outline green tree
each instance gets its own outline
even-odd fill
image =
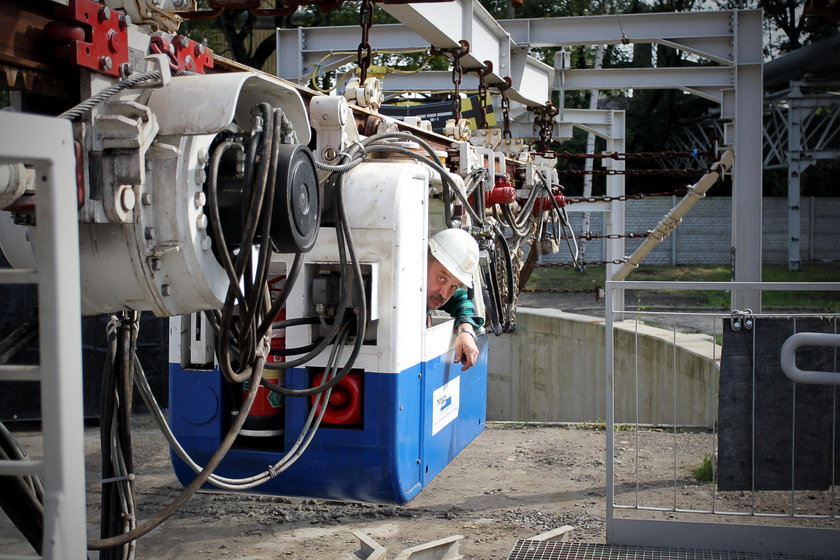
[[[808,16],[807,11],[803,9],[804,2],[797,0],[719,0],[718,5],[720,9],[754,9],[759,8],[763,10],[765,38],[764,56],[774,57],[800,48],[806,44],[837,33],[837,19]]]
[[[276,49],[276,38],[272,35],[254,44],[253,33],[258,27],[285,28],[346,25],[359,25],[360,0],[345,2],[332,10],[322,11],[316,6],[304,6],[297,9],[294,13],[262,18],[247,10],[225,10],[217,17],[210,19],[191,19],[182,24],[181,32],[203,42],[207,37],[209,45],[215,51],[253,68],[261,68]],[[396,21],[379,7],[374,5],[374,23],[392,23]],[[263,2],[261,9],[284,8],[283,0],[274,0],[269,2]],[[211,4],[209,0],[200,0],[198,9],[211,10]]]

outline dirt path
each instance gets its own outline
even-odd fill
[[[466,560],[505,560],[518,539],[524,539],[566,525],[572,525],[571,542],[605,543],[605,431],[566,427],[532,427],[490,423],[487,429],[411,502],[403,507],[280,497],[207,492],[198,494],[162,526],[137,542],[137,559],[352,560],[360,545],[353,532],[362,531],[387,548],[390,559],[406,548],[453,535],[464,535],[459,547]],[[713,506],[729,511],[787,512],[791,505],[790,492],[759,493],[755,502],[750,492],[713,492],[709,484],[695,480],[691,472],[714,447],[713,434],[658,431],[619,431],[615,438],[616,503],[630,505],[638,498],[640,505],[668,508],[708,509]],[[165,442],[148,417],[137,418],[134,435],[137,481],[138,518],[142,521],[169,503],[182,490],[171,469]],[[97,536],[99,522],[98,429],[86,429],[89,537]],[[797,492],[796,513],[830,513],[839,498],[830,492]],[[5,516],[0,513],[0,552],[7,554],[32,554]],[[840,520],[775,519],[740,516],[729,521],[753,523],[796,523],[840,529]],[[39,433],[18,434],[21,443],[38,459]],[[672,511],[630,513],[660,519],[674,518]]]
[[[215,493],[200,493],[164,525],[137,542],[137,559],[348,560],[358,558],[359,543],[353,532],[362,531],[387,548],[389,559],[408,547],[454,535],[463,535],[459,550],[467,560],[505,560],[516,542],[564,525],[573,526],[570,541],[605,543],[605,432],[567,427],[533,427],[488,423],[488,428],[409,504],[400,507],[267,496]],[[646,432],[616,432],[615,450],[616,497],[619,503],[632,504],[638,497],[645,505],[699,509],[716,507],[731,511],[747,511],[756,504],[767,511],[782,512],[791,505],[790,493],[770,493],[756,502],[748,492],[713,493],[709,484],[696,481],[689,472],[714,450],[713,434]],[[142,522],[167,504],[182,490],[171,469],[165,442],[148,417],[136,418],[134,445],[136,462],[138,517]],[[98,536],[100,487],[98,428],[86,429],[89,537]],[[568,311],[596,315],[603,314],[603,304],[591,297],[526,295],[522,305],[558,307]],[[0,554],[28,554],[33,552],[0,512]],[[797,511],[803,504],[817,513],[830,513],[840,497],[826,492],[807,492],[797,497]],[[37,459],[41,437],[37,432],[18,434],[22,445]],[[818,520],[817,526],[840,528],[838,520]],[[651,517],[669,519],[671,512],[652,512]],[[774,522],[766,518],[745,517],[746,522]]]
[[[361,531],[375,538],[394,557],[405,548],[452,535],[465,535],[459,547],[466,559],[506,559],[517,539],[527,538],[563,525],[574,525],[573,540],[596,542],[604,541],[604,432],[557,428],[511,428],[497,425],[486,430],[451,463],[416,499],[403,507],[277,497],[214,493],[199,493],[168,522],[138,542],[136,558],[193,560],[216,559],[352,559],[360,548],[352,531]],[[170,468],[164,441],[148,419],[141,418],[134,434],[139,512],[141,521],[171,501],[181,489]],[[96,536],[99,512],[98,457],[98,429],[86,430],[89,536]],[[31,553],[4,517],[0,513],[0,552],[16,554]],[[23,434],[18,437],[25,447],[38,450],[39,434]]]

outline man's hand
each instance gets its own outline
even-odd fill
[[[455,344],[455,356],[454,363],[462,363],[461,371],[465,371],[476,364],[479,353],[471,327],[468,332],[459,332],[456,337]],[[459,328],[465,328],[463,325]]]

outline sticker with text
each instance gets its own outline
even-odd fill
[[[458,417],[460,397],[460,375],[434,391],[433,394],[432,435],[434,435],[451,422]]]

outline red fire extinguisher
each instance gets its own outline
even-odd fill
[[[247,437],[274,437],[283,435],[284,423],[284,396],[265,387],[260,387],[240,434]],[[271,350],[285,349],[285,328],[272,326]],[[278,297],[287,276],[281,275],[268,280],[269,290],[273,302]],[[262,378],[272,383],[280,385],[284,383],[283,371],[264,369]],[[270,353],[266,359],[266,364],[279,363],[285,361],[284,356]],[[275,317],[274,322],[285,320],[286,316],[285,309],[281,309]],[[248,393],[248,381],[242,384],[242,399]]]

